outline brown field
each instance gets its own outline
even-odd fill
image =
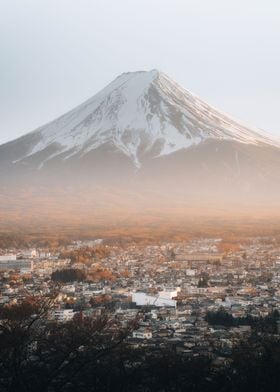
[[[63,192],[60,200],[49,197],[44,198],[31,194],[25,194],[12,201],[6,196],[1,198],[0,217],[0,247],[10,244],[16,246],[24,243],[29,244],[35,242],[56,245],[72,239],[104,238],[109,242],[127,243],[131,242],[144,243],[156,243],[160,241],[181,241],[196,237],[220,237],[232,243],[237,242],[242,243],[248,238],[254,236],[269,236],[280,237],[280,217],[279,210],[274,208],[266,209],[256,206],[225,205],[218,208],[213,203],[188,206],[184,203],[170,207],[162,201],[148,208],[141,208],[141,203],[136,203],[137,208],[128,199],[127,203],[115,194],[114,203],[110,204],[100,199],[96,202],[86,196],[78,198],[64,198]]]

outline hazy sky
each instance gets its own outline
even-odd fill
[[[168,74],[185,87],[205,99],[210,103],[244,121],[280,136],[279,116],[280,98],[280,0],[0,0],[0,144],[30,131],[62,114],[91,96],[122,72],[157,68]]]

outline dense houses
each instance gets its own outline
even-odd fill
[[[102,245],[102,240],[76,241],[68,247],[51,252],[45,249],[2,249],[0,256],[0,303],[3,305],[19,301],[28,293],[32,295],[48,295],[55,289],[57,293],[54,307],[50,312],[49,319],[64,323],[79,315],[86,317],[95,317],[105,311],[110,311],[123,325],[137,318],[137,326],[127,339],[127,343],[133,347],[144,347],[155,352],[164,346],[168,347],[185,356],[207,356],[218,366],[227,362],[234,344],[252,333],[253,320],[263,319],[280,309],[280,249],[271,242],[265,243],[260,238],[252,238],[247,245],[240,246],[233,250],[221,251],[221,239],[202,238],[183,243],[168,243],[153,245],[131,245],[125,247]],[[93,257],[82,262],[63,256],[70,251],[99,246],[107,247],[107,251],[105,257]],[[70,268],[82,270],[87,278],[58,284],[52,280],[52,273],[57,270],[66,270]],[[210,321],[209,312],[214,315],[220,312],[228,318],[229,323]],[[278,328],[273,333],[280,333],[280,321],[276,320]],[[102,275],[100,271],[111,272]]]

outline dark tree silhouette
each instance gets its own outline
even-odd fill
[[[54,298],[31,297],[18,304],[9,306],[2,306],[0,310],[0,391],[31,391],[63,391],[73,385],[81,383],[88,369],[96,376],[95,370],[102,358],[110,356],[121,344],[136,324],[136,319],[124,326],[108,313],[104,313],[96,318],[84,318],[81,313],[71,321],[64,323],[49,321],[49,313],[56,302]]]
[[[196,392],[268,392],[280,390],[280,337],[269,333],[253,332],[252,336],[234,346],[229,363],[217,369],[212,366],[211,357],[196,357],[190,358],[176,353],[173,348],[159,346],[140,348],[130,348],[128,336],[138,323],[137,319],[125,325],[110,313],[106,312],[95,318],[84,317],[82,312],[78,313],[73,320],[64,323],[50,322],[49,313],[55,305],[56,295],[47,298],[37,297],[29,297],[16,304],[0,307],[0,390],[4,392],[116,392],[138,392],[142,391],[181,392],[185,391]]]
[[[58,282],[63,282],[68,283],[66,282],[82,281],[86,280],[87,277],[85,272],[81,269],[69,268],[70,269],[57,270],[52,273],[51,278],[53,281]]]

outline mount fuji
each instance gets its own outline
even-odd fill
[[[72,190],[86,188],[121,190],[124,194],[131,192],[144,197],[148,206],[150,199],[158,200],[159,195],[169,195],[172,200],[178,202],[189,200],[208,199],[223,201],[230,200],[254,200],[277,201],[280,194],[280,141],[264,132],[247,126],[209,105],[179,85],[165,74],[156,70],[123,73],[97,94],[69,112],[28,134],[15,140],[0,146],[0,188],[17,190],[30,188],[59,190],[68,188]]]

